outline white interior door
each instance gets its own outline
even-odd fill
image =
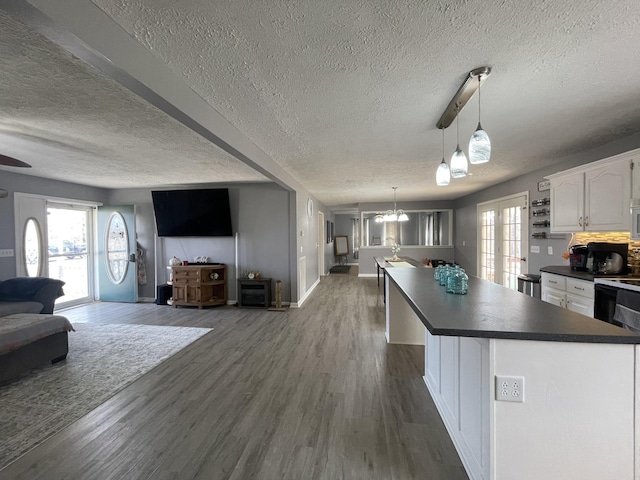
[[[517,289],[517,276],[528,270],[525,265],[528,248],[528,193],[518,195],[478,205],[478,273],[481,278],[497,283],[512,289]]]
[[[326,234],[325,233],[325,227],[324,216],[323,212],[318,212],[318,236],[317,240],[318,262],[318,266],[319,276],[325,275],[325,254],[324,250]]]

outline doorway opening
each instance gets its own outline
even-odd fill
[[[63,301],[56,304],[57,309],[88,302],[94,300],[94,279],[92,257],[93,208],[85,206],[47,203],[47,241],[48,277],[65,281]]]

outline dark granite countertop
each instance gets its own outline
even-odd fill
[[[542,272],[550,273],[589,281],[593,281],[595,276],[593,273],[582,271],[571,270],[571,267],[567,265],[568,266],[547,266],[539,269]]]
[[[602,321],[590,318],[476,277],[469,277],[469,290],[467,295],[450,295],[433,278],[433,269],[419,269],[399,268],[386,269],[386,273],[399,290],[425,326],[434,335],[568,342],[640,344],[640,336]]]

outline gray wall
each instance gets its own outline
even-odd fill
[[[559,163],[513,179],[462,198],[455,201],[455,225],[454,229],[455,259],[469,274],[477,275],[477,204],[529,190],[530,200],[547,196],[549,192],[538,192],[537,185],[545,176],[577,166],[602,159],[640,147],[640,135],[633,135],[622,140],[608,144],[593,150],[568,155]],[[567,263],[561,256],[567,249],[570,235],[566,234],[553,239],[537,239],[529,238],[529,246],[536,245],[540,247],[540,253],[527,252],[527,267],[523,269],[528,273],[539,273],[540,268],[550,265],[562,265]],[[529,235],[538,229],[531,228],[532,218],[529,218]],[[550,245],[553,249],[553,255],[548,255],[548,249]]]
[[[259,270],[264,277],[272,278],[274,287],[276,279],[282,281],[283,301],[291,301],[289,213],[289,192],[272,183],[260,184],[218,184],[198,185],[198,188],[229,188],[230,203],[233,229],[238,233],[238,250],[239,274],[248,270]],[[228,300],[236,300],[235,237],[185,237],[155,238],[155,223],[150,189],[124,189],[110,191],[109,204],[136,204],[136,224],[138,241],[146,251],[148,284],[140,287],[140,297],[155,297],[154,274],[157,259],[159,285],[168,281],[168,261],[173,255],[193,263],[195,256],[208,256],[211,261],[225,263],[228,269]]]
[[[100,202],[107,202],[107,190],[41,178],[33,176],[4,171],[0,171],[0,188],[6,189],[9,193],[8,197],[0,200],[0,249],[15,249],[15,239],[14,196],[15,192],[43,195],[53,197]],[[0,280],[14,277],[16,273],[16,256],[0,258]]]
[[[147,284],[139,287],[139,297],[155,298],[155,279],[156,259],[158,259],[159,283],[166,282],[166,265],[169,257],[174,255],[192,261],[195,256],[205,255],[216,261],[229,265],[228,299],[236,299],[235,274],[235,241],[233,237],[200,239],[190,238],[179,238],[156,239],[154,217],[150,189],[126,189],[106,190],[9,172],[0,172],[0,187],[9,190],[8,198],[0,199],[0,248],[10,248],[15,250],[14,192],[30,193],[62,198],[100,202],[113,205],[132,204],[136,206],[136,233],[138,242],[145,252],[147,275]],[[272,183],[259,184],[205,185],[211,187],[229,187],[233,228],[239,233],[239,254],[240,272],[251,269],[260,270],[264,275],[283,282],[283,301],[297,301],[295,274],[295,249],[291,246],[294,228],[290,226],[291,217],[295,220],[295,212],[290,211],[295,205],[294,194]],[[15,257],[0,258],[0,280],[16,276]],[[307,267],[308,275],[317,275],[317,254],[314,263],[312,254],[311,268]],[[312,250],[308,243],[301,242],[302,249]],[[315,239],[311,242],[315,252]]]

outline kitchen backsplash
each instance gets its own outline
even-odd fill
[[[569,245],[579,245],[586,244],[590,242],[626,243],[628,242],[630,254],[634,251],[639,252],[640,250],[640,241],[632,240],[631,241],[629,232],[608,232],[604,233],[598,232],[581,232],[573,234],[573,235]]]

